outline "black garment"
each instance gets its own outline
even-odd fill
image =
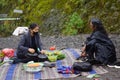
[[[100,62],[104,64],[108,64],[113,63],[116,61],[116,53],[115,48],[112,42],[108,37],[108,36],[98,31],[96,31],[92,33],[90,37],[87,38],[86,43],[86,51],[85,49],[86,53],[87,55],[88,53],[88,60],[90,61],[94,61],[95,60]]]
[[[17,57],[16,56],[13,60],[13,64],[20,63],[20,62],[25,63],[26,63],[30,61],[38,62],[42,62],[41,59],[37,58],[39,57],[34,57],[30,56],[32,57],[27,57],[23,59],[21,59]]]
[[[31,48],[35,49],[36,54],[38,51],[37,50],[37,46],[35,42],[35,36],[31,36],[31,44],[32,42]]]
[[[28,58],[26,56],[28,52],[29,54],[28,48],[34,48],[38,54],[37,49],[38,47],[41,51],[42,49],[42,44],[40,39],[39,34],[34,35],[34,37],[31,37],[30,32],[29,32],[25,34],[24,34],[19,43],[16,54],[17,54],[17,58],[22,59]]]

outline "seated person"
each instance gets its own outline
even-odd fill
[[[16,54],[17,54],[17,58],[15,62],[14,60],[14,63],[21,62],[26,62],[24,63],[31,61],[37,61],[35,62],[41,61],[38,56],[39,54],[43,54],[44,52],[43,48],[42,50],[42,45],[38,31],[39,31],[39,26],[38,25],[33,23],[33,25],[32,23],[29,27],[29,31],[28,32],[24,34],[19,43]]]
[[[90,29],[92,29],[92,35],[91,33],[90,37],[88,37],[83,48],[82,47],[82,52],[81,56],[84,57],[82,56],[86,56],[89,62],[93,64],[99,64],[99,63],[107,65],[107,64],[111,64],[115,62],[116,60],[116,54],[115,47],[111,40],[110,39],[109,37],[108,39],[108,35],[105,29],[104,28],[103,24],[102,23],[99,19],[95,18],[92,18],[90,21]]]

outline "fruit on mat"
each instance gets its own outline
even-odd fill
[[[53,50],[57,49],[56,48],[55,46],[52,46],[48,49]]]

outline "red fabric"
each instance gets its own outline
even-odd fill
[[[5,55],[5,56],[9,57],[9,58],[14,56],[14,49],[10,48],[4,48],[6,49],[2,49],[2,51]]]

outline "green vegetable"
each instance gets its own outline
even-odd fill
[[[57,60],[61,60],[65,58],[65,54],[60,54],[57,56]]]
[[[53,56],[48,56],[49,61],[54,62],[57,60],[57,56],[51,55]]]

